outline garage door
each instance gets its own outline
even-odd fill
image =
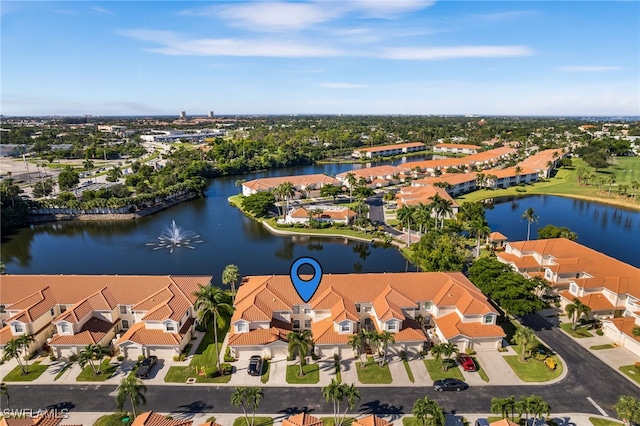
[[[497,339],[474,339],[472,348],[476,351],[496,350],[497,348]]]
[[[270,352],[272,359],[282,359],[287,358],[288,354],[287,346],[283,345],[275,345],[271,347],[271,351]]]

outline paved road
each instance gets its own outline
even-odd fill
[[[559,354],[569,366],[568,374],[563,381],[550,385],[518,386],[475,386],[463,392],[438,393],[429,387],[394,388],[378,387],[360,387],[362,398],[358,410],[363,413],[395,414],[410,413],[414,401],[425,396],[434,399],[448,411],[471,413],[485,413],[490,410],[490,398],[537,394],[550,404],[554,412],[575,412],[601,414],[586,398],[590,397],[613,417],[612,407],[620,394],[639,395],[640,390],[575,342],[560,330],[553,327],[540,317],[534,315],[523,318],[525,325],[532,327],[543,341]],[[82,412],[111,411],[115,408],[114,386],[15,385],[11,383],[10,390],[12,408],[65,408]],[[202,412],[239,413],[239,409],[230,404],[231,387],[199,386],[159,386],[147,386],[145,408],[161,412]],[[258,412],[265,413],[291,413],[303,411],[322,413],[332,412],[332,407],[323,401],[319,387],[265,387],[265,395]]]
[[[385,223],[384,216],[384,207],[383,196],[384,194],[380,193],[366,199],[366,203],[367,203],[370,209],[369,214],[369,218],[372,223],[377,224],[383,226],[383,230],[388,233],[395,236],[400,236],[404,234],[395,228],[389,226]]]

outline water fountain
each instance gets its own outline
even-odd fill
[[[196,240],[201,236],[191,231],[185,231],[176,225],[175,221],[172,221],[172,225],[164,230],[158,238],[159,242],[149,243],[145,244],[149,246],[154,246],[153,250],[158,250],[164,248],[170,249],[169,250],[172,254],[175,248],[185,247],[191,249],[196,249],[192,244],[202,243],[202,240]]]

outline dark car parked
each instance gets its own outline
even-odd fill
[[[249,365],[247,370],[249,375],[258,376],[262,375],[262,366],[263,362],[262,357],[258,356],[259,355],[255,355],[250,357]]]
[[[433,387],[434,385],[434,390],[439,391],[460,391],[468,388],[468,384],[464,382],[457,379],[451,378],[447,378],[435,381]]]
[[[157,362],[157,356],[149,356],[143,360],[141,364],[138,368],[135,375],[138,378],[148,378],[152,368]]]

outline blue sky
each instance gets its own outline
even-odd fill
[[[420,1],[416,0],[191,2],[165,1],[48,2],[44,1],[1,2],[1,113],[5,115],[105,115],[176,114],[185,109],[188,115],[202,115],[213,109],[217,114],[474,114],[527,115],[640,115],[640,3],[636,1],[495,1]]]

